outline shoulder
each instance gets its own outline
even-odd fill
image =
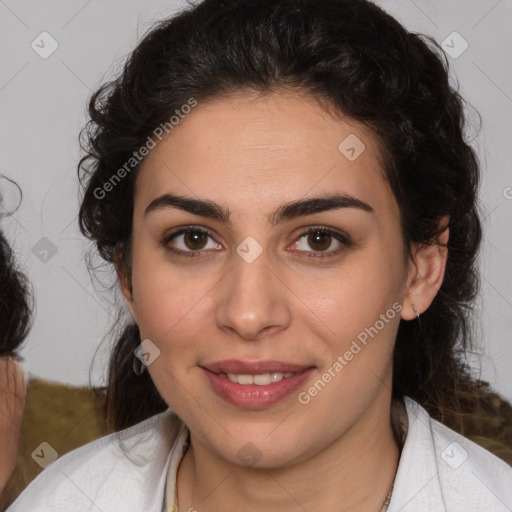
[[[404,400],[407,410],[409,428],[399,467],[402,485],[409,485],[410,490],[415,490],[416,495],[410,494],[411,502],[428,503],[428,510],[465,511],[463,512],[490,510],[494,512],[512,510],[512,467],[482,447],[430,417],[427,411],[412,399],[405,396]],[[400,490],[403,499],[407,493]],[[424,510],[418,507],[409,510]]]
[[[469,498],[473,503],[466,510],[481,510],[481,507],[492,505],[493,511],[502,510],[512,510],[512,466],[479,445],[435,420],[431,420],[436,459],[438,463],[439,473],[446,502],[455,506],[468,503]]]
[[[19,512],[29,510],[36,512],[46,512],[102,510],[112,510],[112,504],[124,510],[153,510],[153,504],[160,493],[163,500],[163,478],[169,459],[169,453],[182,425],[181,420],[168,408],[163,412],[122,431],[98,439],[66,454],[56,460],[34,479],[11,506],[8,512]]]

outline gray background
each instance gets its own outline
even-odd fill
[[[35,323],[21,353],[27,375],[78,385],[87,385],[93,356],[98,349],[91,374],[93,384],[103,385],[109,345],[104,335],[114,320],[113,298],[91,279],[86,269],[83,253],[90,246],[79,232],[77,224],[78,198],[76,167],[79,158],[78,135],[84,124],[86,102],[92,91],[103,81],[118,72],[126,56],[155,20],[168,16],[186,4],[182,1],[102,1],[98,0],[28,1],[0,0],[0,173],[16,181],[24,192],[23,202],[14,215],[2,218],[2,225],[35,289],[37,305]],[[377,2],[412,31],[430,34],[440,43],[447,41],[453,83],[459,83],[461,93],[482,116],[482,127],[477,137],[478,118],[473,110],[468,111],[470,128],[484,173],[481,191],[485,236],[481,261],[483,291],[478,303],[479,355],[469,355],[476,374],[487,380],[505,397],[512,401],[512,347],[510,341],[512,322],[512,248],[509,219],[512,212],[512,176],[509,155],[512,131],[512,0],[464,0],[446,2],[441,0],[396,0]],[[0,178],[0,190],[4,197],[3,209],[13,209],[18,201],[17,190]],[[34,40],[39,52],[49,51],[53,42],[41,32],[47,32],[58,44],[57,50],[44,60],[31,46]],[[101,275],[106,286],[109,282],[108,272]],[[459,56],[466,40],[469,47]]]

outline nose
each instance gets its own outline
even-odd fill
[[[273,333],[288,327],[291,320],[291,313],[289,305],[291,292],[277,276],[276,272],[271,269],[265,250],[257,259],[249,263],[237,254],[233,255],[234,265],[222,281],[219,300],[216,309],[216,321],[219,328],[246,341],[257,340],[266,334]]]

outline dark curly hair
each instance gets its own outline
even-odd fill
[[[18,361],[22,359],[17,353],[30,330],[32,318],[33,297],[27,277],[17,268],[13,252],[1,229],[0,232],[0,357],[10,357]],[[2,191],[0,188],[0,206],[2,202],[1,197]]]
[[[111,264],[120,263],[129,279],[134,189],[138,165],[113,184],[112,177],[177,110],[193,98],[200,103],[249,90],[264,93],[287,90],[314,97],[341,115],[368,125],[379,144],[382,165],[400,209],[404,250],[411,259],[411,243],[433,244],[440,233],[439,220],[449,214],[448,257],[443,285],[420,321],[400,321],[394,354],[393,397],[407,395],[423,405],[433,417],[463,433],[464,420],[475,412],[480,387],[465,363],[463,353],[472,348],[472,305],[478,290],[477,256],[482,235],[477,200],[480,174],[478,161],[465,133],[465,101],[449,83],[449,65],[442,49],[431,37],[410,32],[379,7],[366,0],[206,0],[154,26],[132,52],[118,77],[100,87],[89,101],[90,120],[81,135],[82,149],[86,152],[77,169],[84,189],[79,218],[81,231],[94,242],[102,258]],[[117,341],[110,360],[106,407],[108,422],[112,430],[124,428],[168,408],[146,372],[139,376],[132,371],[133,351],[141,339],[136,325],[127,325]]]

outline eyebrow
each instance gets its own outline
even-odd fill
[[[338,194],[332,194],[321,197],[295,200],[284,204],[278,208],[268,216],[268,222],[273,226],[300,217],[325,211],[346,208],[354,208],[373,213],[374,209],[368,204],[350,195]],[[231,224],[230,217],[230,210],[210,200],[194,199],[172,194],[164,194],[153,200],[145,209],[144,216],[154,211],[175,208],[200,216],[214,219],[226,224]]]

